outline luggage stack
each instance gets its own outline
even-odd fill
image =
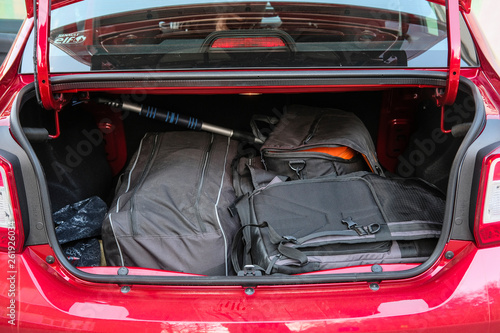
[[[238,155],[238,142],[219,135],[190,131],[146,134],[139,149],[125,173],[103,227],[103,243],[108,264],[115,266],[136,266],[207,275],[246,275],[244,266],[250,265],[261,274],[294,274],[357,265],[424,261],[432,252],[441,229],[445,201],[443,195],[431,185],[417,179],[399,179],[386,177],[377,159],[373,142],[365,126],[354,114],[340,110],[299,106],[291,106],[256,154]]]

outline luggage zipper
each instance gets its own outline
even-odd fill
[[[206,149],[203,163],[202,170],[200,176],[196,200],[195,205],[196,215],[200,229],[201,232],[206,232],[206,228],[204,226],[202,222],[201,214],[199,210],[199,203],[204,183],[205,175],[210,158],[211,153],[213,144],[214,142],[214,136],[215,135],[211,134],[210,139],[210,141]]]
[[[128,172],[128,177],[127,186],[125,192],[121,194],[120,195],[117,200],[116,207],[116,212],[117,214],[120,210],[120,201],[123,195],[129,192],[131,184],[132,178],[131,179],[132,174],[134,171],[138,162],[140,155],[142,151],[142,147],[143,143],[146,138],[146,135],[141,139],[140,144],[137,153],[135,161],[132,167]],[[120,175],[118,184],[120,183],[120,181],[123,177],[125,174],[125,172]],[[115,195],[117,195],[119,191],[119,185],[117,185],[116,192],[115,190]]]
[[[306,144],[312,139],[316,132],[320,122],[323,117],[324,114],[322,113],[317,116],[317,117],[312,123],[307,136],[306,137],[303,141],[304,146]]]
[[[331,155],[326,153],[318,152],[308,152],[301,149],[293,150],[284,150],[287,152],[280,152],[276,149],[272,151],[266,151],[263,155],[267,157],[273,158],[290,159],[297,159],[306,157],[309,158],[323,159],[331,161],[335,161],[347,163],[354,163],[358,161],[360,153],[356,152],[357,153],[353,158],[349,159],[344,159],[340,157]],[[329,147],[325,145],[321,147]],[[334,147],[339,147],[337,146],[331,146]],[[307,153],[306,155],[303,153]]]
[[[323,178],[301,179],[291,181],[277,182],[274,183],[272,182],[260,188],[255,190],[249,194],[249,198],[259,194],[263,191],[275,186],[293,186],[299,184],[300,182],[311,183],[336,182],[345,182],[358,180],[362,180],[366,182],[370,187],[370,185],[363,177],[371,173],[365,171],[361,171],[356,174],[363,174],[363,176],[356,175],[354,176],[336,176],[329,178]],[[384,215],[384,219],[387,220],[385,217]]]
[[[153,147],[150,154],[149,153],[148,159],[142,173],[139,181],[135,187],[131,196],[130,201],[130,212],[131,224],[132,234],[136,236],[137,232],[136,225],[133,212],[135,207],[135,195],[137,191],[142,185],[151,168],[152,162],[158,150],[159,145],[158,140],[159,135],[156,133],[154,140]]]

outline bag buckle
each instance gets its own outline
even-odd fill
[[[370,234],[374,234],[380,231],[381,227],[382,226],[378,223],[374,223],[370,224],[367,226],[358,226],[356,222],[352,220],[352,216],[351,218],[350,216],[345,219],[342,219],[342,223],[346,224],[348,228],[348,229],[356,231],[356,233],[360,236],[365,236]]]
[[[285,242],[289,242],[295,244],[299,243],[298,242],[297,238],[293,236],[282,236],[282,238],[283,238]],[[282,243],[284,243],[283,241]]]
[[[366,232],[363,228],[358,226],[357,223],[352,220],[352,216],[351,218],[350,216],[345,219],[342,219],[342,223],[346,224],[348,228],[348,229],[356,231],[356,232],[359,236],[363,236],[368,235],[367,230]]]
[[[351,218],[350,216],[345,219],[340,220],[343,221],[341,222],[347,225],[348,229],[354,229],[357,225],[357,223],[352,220],[352,216]]]

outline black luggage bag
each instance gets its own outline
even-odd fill
[[[363,123],[354,113],[341,110],[297,105],[288,106],[283,115],[261,148],[262,159],[267,170],[294,179],[308,179],[328,175],[343,175],[358,171],[369,170],[377,174],[383,175],[382,169],[378,162],[373,141],[367,129]]]
[[[440,236],[445,202],[442,194],[432,186],[418,179],[390,179],[367,172],[360,172],[342,176],[330,176],[307,180],[282,181],[276,176],[271,182],[240,198],[235,207],[241,219],[242,227],[236,236],[235,246],[243,234],[245,265],[250,263],[267,274],[277,273],[294,274],[349,266],[388,263],[422,262],[432,253],[436,240]],[[232,260],[236,271],[242,271],[234,250]]]

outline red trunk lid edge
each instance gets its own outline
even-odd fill
[[[83,0],[39,0],[37,7],[38,16],[36,22],[36,27],[38,35],[36,49],[36,82],[38,89],[39,102],[47,109],[53,109],[57,111],[61,108],[64,103],[64,97],[60,95],[57,99],[52,92],[50,81],[49,46],[50,26],[50,15],[51,9],[55,9],[73,3],[78,2]],[[436,101],[439,106],[449,105],[454,103],[458,89],[460,74],[460,50],[461,46],[460,37],[460,8],[466,12],[470,11],[471,0],[428,0],[433,2],[446,5],[448,41],[448,76],[445,90],[437,88],[436,95]],[[33,13],[34,3],[26,0],[28,16]]]

